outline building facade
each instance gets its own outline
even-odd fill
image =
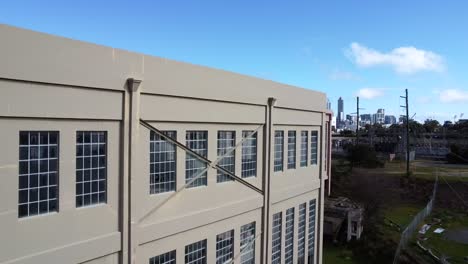
[[[16,28],[0,25],[2,44],[0,51],[0,142],[0,174],[3,180],[0,189],[0,263],[150,263],[322,263],[323,198],[330,185],[330,127],[331,114],[326,108],[326,94],[237,74],[96,45]]]

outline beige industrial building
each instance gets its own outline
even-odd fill
[[[0,24],[0,178],[0,263],[87,263],[91,264],[132,263],[158,264],[181,263],[322,263],[323,199],[329,185],[329,128],[330,114],[326,108],[326,94],[224,71],[111,48],[12,27]]]

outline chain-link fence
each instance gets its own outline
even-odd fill
[[[414,233],[427,216],[431,214],[433,207],[437,190],[438,184],[439,174],[438,176],[438,169],[435,173],[436,175],[436,179],[434,184],[433,193],[430,199],[425,208],[420,211],[413,219],[409,225],[405,228],[401,234],[400,242],[399,243],[395,254],[393,263],[396,264],[398,263],[401,252],[407,245],[409,241],[412,237]]]

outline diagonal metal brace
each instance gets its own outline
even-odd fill
[[[240,177],[221,167],[217,163],[219,159],[215,162],[213,162],[201,155],[187,147],[183,144],[167,136],[163,132],[152,126],[147,122],[141,119],[140,120],[140,124],[152,131],[161,136],[170,143],[174,144],[198,159],[208,164],[209,166],[214,168],[222,172],[233,179],[255,191],[262,195],[264,195],[263,191],[247,181]],[[233,151],[234,147],[231,151],[227,151],[229,152]]]

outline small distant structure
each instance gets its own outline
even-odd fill
[[[345,235],[347,242],[353,239],[359,240],[363,230],[362,220],[363,222],[363,213],[364,211],[363,206],[345,197],[328,197],[324,206],[324,234],[333,238],[333,241],[337,241],[339,237]]]

